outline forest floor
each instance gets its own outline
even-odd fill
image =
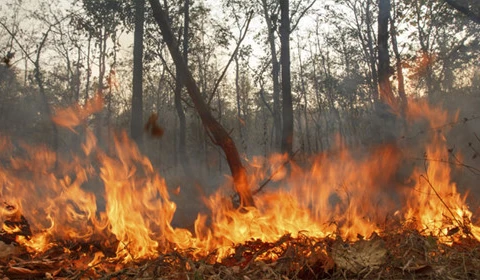
[[[417,231],[403,228],[399,231],[372,235],[367,239],[360,236],[356,242],[347,242],[338,238],[314,238],[301,234],[295,238],[287,234],[276,242],[270,243],[255,240],[235,246],[232,254],[220,260],[215,252],[197,259],[188,251],[161,254],[155,259],[136,261],[125,263],[104,257],[107,253],[92,244],[70,244],[67,250],[65,245],[55,247],[39,255],[33,256],[21,250],[0,259],[0,279],[197,279],[241,279],[245,280],[252,279],[480,279],[480,242],[473,238],[456,236],[462,234],[460,229],[451,229],[446,237],[452,237],[452,242],[440,242],[437,237],[423,235]]]

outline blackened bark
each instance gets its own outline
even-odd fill
[[[131,130],[131,136],[136,142],[138,146],[143,146],[143,44],[144,26],[144,22],[145,0],[135,0],[135,20],[134,41],[133,82],[132,105]]]
[[[378,30],[378,72],[379,94],[382,101],[387,103],[391,106],[394,106],[395,102],[389,78],[391,73],[388,46],[388,36],[389,38],[388,26],[390,15],[390,0],[379,0]]]
[[[203,123],[215,144],[221,147],[225,154],[233,179],[235,191],[239,194],[242,206],[254,206],[253,197],[248,182],[246,171],[242,163],[237,149],[233,140],[227,132],[213,116],[208,106],[202,97],[199,89],[178,48],[178,44],[169,25],[168,20],[158,0],[149,0],[152,8],[154,17],[161,30],[163,38],[168,47],[173,60],[176,66],[183,74],[186,88]]]
[[[291,87],[290,58],[290,28],[289,5],[289,0],[280,0],[281,20],[280,32],[281,36],[281,59],[282,81],[282,114],[283,118],[282,141],[282,145],[281,149],[283,153],[293,154],[293,131],[294,127],[293,120],[293,111]]]

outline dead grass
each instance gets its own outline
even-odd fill
[[[449,245],[440,243],[436,237],[420,235],[419,231],[404,229],[398,232],[384,233],[380,236],[375,234],[368,239],[351,242],[329,238],[321,239],[308,237],[301,234],[296,239],[287,234],[273,244],[254,240],[235,246],[235,253],[219,262],[215,261],[217,256],[214,252],[199,260],[194,261],[191,252],[173,252],[162,255],[155,259],[147,260],[126,264],[119,262],[103,260],[87,265],[93,258],[95,247],[86,245],[78,246],[66,251],[61,245],[40,255],[33,257],[25,252],[0,259],[0,279],[189,279],[197,280],[262,279],[480,279],[480,242],[470,238],[462,238]]]

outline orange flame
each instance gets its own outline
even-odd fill
[[[451,242],[458,227],[461,236],[472,235],[480,240],[480,228],[470,223],[472,214],[466,204],[466,196],[460,194],[450,176],[450,165],[429,160],[449,158],[444,135],[437,132],[431,134],[425,147],[428,164],[413,171],[409,179],[415,186],[411,187],[397,178],[404,158],[402,145],[385,145],[361,151],[342,148],[312,157],[308,162],[285,164],[288,159],[285,155],[274,155],[269,158],[253,157],[248,164],[248,181],[251,186],[258,186],[268,179],[273,186],[255,194],[255,207],[237,209],[230,196],[229,181],[215,193],[204,199],[210,213],[199,213],[195,225],[194,232],[181,228],[174,228],[171,224],[177,205],[171,200],[165,180],[156,171],[149,160],[123,132],[114,136],[114,148],[107,153],[96,146],[97,141],[93,133],[87,129],[82,153],[66,160],[43,146],[35,147],[21,144],[23,156],[9,157],[8,164],[0,164],[0,196],[3,201],[15,207],[15,213],[2,211],[1,220],[7,221],[23,215],[29,222],[33,232],[32,236],[17,236],[17,241],[33,252],[41,252],[66,240],[83,242],[100,241],[104,247],[115,248],[116,258],[126,262],[142,258],[153,258],[159,254],[174,250],[191,250],[194,256],[201,257],[215,251],[218,260],[234,252],[232,245],[256,239],[273,243],[287,233],[296,236],[300,234],[317,237],[337,236],[349,240],[385,230],[388,217],[400,213],[396,218],[426,234],[438,235],[445,242]],[[98,96],[84,105],[58,111],[54,122],[71,130],[86,120],[89,115],[101,109],[102,99]],[[429,122],[430,127],[436,127],[447,122],[448,114],[425,103],[410,101],[406,119],[412,122],[421,118]],[[0,157],[12,147],[8,139],[0,137]],[[3,226],[3,231],[18,232],[18,228]],[[97,253],[91,263],[95,263],[105,255]],[[105,206],[100,207],[99,197],[105,198]]]

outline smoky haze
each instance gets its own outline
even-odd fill
[[[290,44],[293,121],[293,159],[301,166],[308,166],[313,155],[326,154],[335,162],[338,149],[351,149],[360,161],[375,147],[388,144],[396,147],[404,157],[390,185],[411,188],[409,179],[415,167],[421,167],[430,160],[445,161],[452,167],[452,179],[463,193],[468,193],[472,212],[478,212],[480,132],[479,108],[480,102],[480,52],[479,23],[441,1],[429,0],[416,5],[414,1],[390,1],[391,11],[388,42],[389,66],[387,80],[391,85],[395,102],[401,104],[400,73],[404,82],[404,91],[409,100],[427,100],[432,106],[444,108],[450,116],[438,127],[429,127],[428,120],[416,120],[410,124],[399,108],[385,102],[379,92],[378,33],[378,0],[356,1],[334,1],[291,1],[291,24]],[[135,23],[131,1],[119,1],[115,6],[103,1],[39,1],[39,7],[32,10],[27,1],[7,1],[1,4],[3,14],[0,18],[0,54],[3,58],[0,68],[0,135],[11,139],[11,145],[2,151],[2,163],[7,169],[11,164],[10,159],[23,157],[27,146],[46,146],[60,157],[70,159],[82,152],[87,127],[96,135],[100,149],[113,154],[113,139],[118,131],[129,131],[132,120],[132,73],[133,49],[122,36],[131,37]],[[280,10],[272,1],[255,1],[251,3],[224,1],[192,1],[190,9],[190,29],[188,33],[188,65],[212,114],[230,132],[245,166],[256,156],[268,157],[281,151],[278,136],[283,131],[274,122],[281,115],[282,87],[275,84],[281,80],[281,73],[272,71],[280,59]],[[146,3],[143,63],[143,105],[141,117],[144,124],[154,112],[158,117],[155,123],[164,131],[161,137],[144,130],[141,152],[151,160],[154,167],[166,180],[178,209],[173,224],[191,227],[198,212],[209,212],[202,200],[222,186],[231,187],[226,179],[231,173],[222,150],[213,143],[184,88],[180,93],[180,106],[185,114],[186,146],[180,147],[181,126],[175,100],[175,66]],[[73,131],[51,123],[56,111],[76,103],[83,104],[100,90],[104,97],[104,110],[88,117]],[[430,158],[425,149],[426,142],[436,133],[445,134],[449,158]],[[172,28],[181,42],[185,37],[182,30],[185,18],[185,4],[168,1]],[[247,39],[241,44],[215,94],[211,94],[238,41],[250,10],[255,24],[247,32]],[[104,209],[102,180],[92,178],[82,187],[97,194],[98,209]],[[459,1],[475,15],[480,15],[480,7],[476,0]],[[185,171],[181,150],[186,154],[190,172]],[[282,183],[268,182],[265,189],[277,188]]]

